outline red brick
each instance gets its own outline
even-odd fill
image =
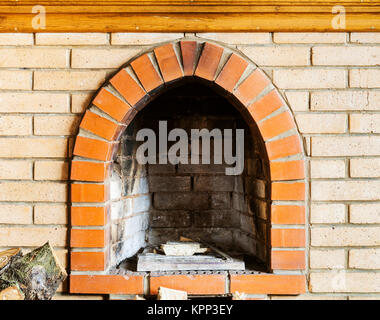
[[[280,108],[280,107],[284,105],[284,104],[280,96],[276,91],[277,90],[273,90],[267,94],[247,107],[247,108],[249,112],[255,120],[256,122],[261,120]]]
[[[125,102],[120,99],[106,89],[102,88],[95,98],[94,97],[93,104],[95,105],[117,121],[123,122],[130,117],[133,111],[132,107]]]
[[[109,196],[109,191],[107,185],[101,184],[76,184],[72,183],[71,186],[71,202],[92,202],[90,203],[98,202],[104,202],[108,200]]]
[[[78,161],[72,161],[71,170],[71,180],[84,181],[89,181],[100,182],[104,181],[107,177],[110,164],[108,163],[100,162]]]
[[[106,244],[106,231],[103,229],[72,229],[71,232],[71,247],[93,248],[97,248],[104,247]]]
[[[139,275],[79,275],[70,275],[70,292],[73,293],[101,294],[144,294],[143,285],[143,276]]]
[[[256,97],[269,85],[269,81],[261,70],[257,69],[249,75],[239,86],[234,92],[235,95],[243,105],[246,105],[252,100]]]
[[[150,281],[150,292],[153,296],[158,293],[158,289],[160,286],[167,287],[173,289],[186,291],[190,294],[225,294],[225,275],[171,275],[169,276],[151,276]]]
[[[301,182],[289,183],[274,182],[273,184],[272,182],[272,200],[305,200],[305,183]]]
[[[295,160],[293,161],[285,161],[275,162],[271,161],[270,164],[271,181],[287,180],[305,179],[305,174],[304,161],[302,160]]]
[[[102,226],[107,224],[108,212],[108,207],[77,207],[71,206],[71,224],[74,226]]]
[[[305,207],[303,206],[291,205],[272,205],[271,208],[271,218],[272,224],[304,224],[305,222]]]
[[[295,128],[295,124],[293,118],[289,112],[283,112],[264,121],[258,123],[259,130],[264,140],[266,141],[294,128]]]
[[[111,141],[115,140],[120,134],[124,127],[120,126],[117,124],[88,110],[82,120],[80,126],[80,128],[93,133],[98,136]]]
[[[135,106],[141,99],[143,99],[146,93],[134,79],[128,74],[126,70],[122,69],[113,77],[110,81],[112,85],[124,98],[131,106]]]
[[[272,227],[271,232],[271,243],[272,247],[285,247],[289,248],[294,247],[304,247],[305,245],[305,230],[303,229],[273,229]]]
[[[197,42],[195,41],[182,41],[180,42],[181,50],[183,67],[185,76],[189,76],[193,75],[195,67],[196,61],[197,46]]]
[[[295,155],[301,153],[302,151],[300,140],[297,135],[292,135],[294,136],[289,136],[284,138],[272,141],[266,143],[266,147],[269,159],[272,160],[278,159],[292,155]]]
[[[181,69],[175,52],[172,44],[167,44],[154,49],[155,55],[160,68],[160,70],[165,82],[173,81],[174,80],[183,77],[183,73]]]
[[[89,138],[85,137],[77,136],[73,153],[75,155],[83,157],[97,160],[108,161],[112,159],[113,144],[103,141]]]
[[[163,84],[163,82],[157,71],[153,65],[147,53],[146,55],[141,56],[132,62],[131,65],[139,80],[147,92],[149,92],[155,89],[159,86]]]
[[[300,294],[306,292],[306,280],[304,275],[276,275],[272,274],[266,275],[252,275],[231,275],[231,292],[237,292],[251,294]]]
[[[71,270],[80,271],[101,271],[105,270],[106,266],[106,256],[105,252],[101,251],[102,252],[71,252]]]
[[[195,75],[201,78],[206,79],[211,81],[215,79],[217,69],[223,52],[223,48],[219,46],[206,42],[204,45],[197,67],[195,73]]]
[[[271,255],[271,268],[273,269],[292,270],[301,270],[305,269],[305,251],[301,250],[293,251],[284,250],[280,251],[276,250],[272,250]]]
[[[215,82],[228,91],[232,93],[232,91],[242,75],[249,63],[237,55],[233,53],[227,62],[224,66],[221,72]]]

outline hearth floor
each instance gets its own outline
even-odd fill
[[[246,267],[245,270],[187,270],[165,271],[136,271],[136,265],[137,265],[135,257],[131,259],[127,259],[114,268],[111,268],[110,273],[120,275],[150,275],[154,276],[171,275],[210,275],[227,274],[225,273],[234,274],[264,274],[268,273],[268,272],[263,264],[252,258],[248,259],[244,259]]]

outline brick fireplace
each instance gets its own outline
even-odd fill
[[[238,291],[250,294],[299,294],[305,291],[306,280],[303,271],[305,267],[305,186],[304,149],[291,112],[283,98],[264,73],[242,53],[209,41],[187,38],[152,48],[127,63],[100,88],[84,114],[76,140],[71,165],[71,259],[70,293],[124,294],[157,294],[158,286],[166,286],[198,295],[219,295]],[[179,127],[185,130],[192,128],[245,128],[245,149],[244,170],[238,177],[224,175],[226,164],[139,165],[136,161],[136,131],[140,128],[156,129],[160,120],[166,120],[169,128]],[[206,239],[227,252],[238,251],[251,258],[244,271],[152,272],[138,272],[122,263],[148,244],[157,244],[167,240],[174,240],[181,235]]]
[[[143,1],[125,0],[79,1],[61,6],[58,2],[5,1],[1,3],[0,65],[0,251],[19,248],[26,253],[49,241],[70,277],[58,289],[53,299],[110,299],[135,300],[137,295],[155,295],[159,286],[187,290],[191,298],[204,295],[230,298],[237,290],[246,299],[280,300],[289,299],[360,300],[380,298],[380,25],[378,2],[356,0],[337,4],[325,1],[267,2],[262,5],[256,1]],[[160,121],[167,121],[168,129],[244,128],[244,171],[233,177],[224,174],[231,164],[214,164],[139,165],[136,161],[139,129],[148,127],[157,134]],[[136,256],[151,246],[179,237],[202,240],[234,258],[244,260],[245,271],[216,270],[165,272],[137,272]]]

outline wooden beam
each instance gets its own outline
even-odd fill
[[[331,25],[332,16],[327,14],[233,14],[229,15],[211,14],[155,15],[142,15],[110,14],[48,14],[46,21],[46,29],[32,29],[32,22],[34,15],[22,14],[14,14],[0,15],[0,32],[258,32],[263,31],[282,32],[300,32],[355,31],[380,31],[380,18],[373,14],[346,14],[346,29],[334,30]]]
[[[344,31],[380,31],[380,1],[366,0],[355,0],[351,1],[341,0],[332,1],[318,0],[306,1],[302,0],[286,1],[281,0],[271,1],[266,0],[246,1],[236,0],[222,1],[200,0],[202,1],[169,0],[143,1],[113,0],[91,1],[39,1],[38,5],[44,6],[46,13],[46,29],[33,29],[32,20],[37,14],[31,12],[36,2],[28,0],[0,1],[0,32],[215,32],[294,31],[303,32]],[[332,27],[332,20],[337,15],[332,13],[332,8],[337,5],[343,6],[346,12],[346,28],[337,30]]]

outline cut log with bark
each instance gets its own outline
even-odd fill
[[[16,249],[11,249],[0,252],[0,274],[11,264],[14,259],[21,256],[21,250],[18,248],[14,248]]]
[[[24,295],[20,289],[16,286],[10,286],[0,292],[0,300],[24,300]]]
[[[51,300],[61,282],[67,277],[66,271],[60,264],[49,242],[40,247],[23,256],[20,255],[10,260],[11,262],[7,264],[6,269],[0,273],[0,299],[21,298],[23,297],[27,300]]]

